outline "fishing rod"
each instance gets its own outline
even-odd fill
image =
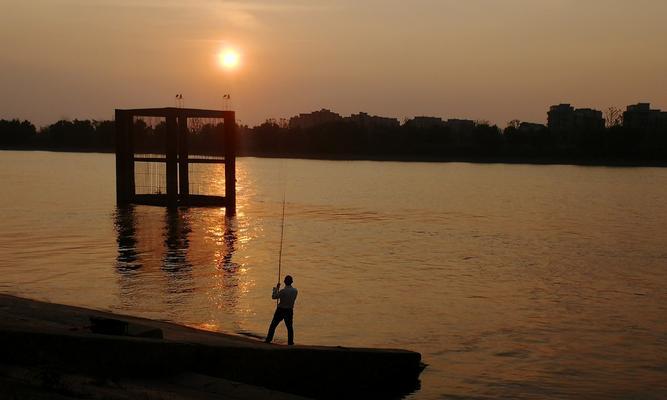
[[[285,214],[285,191],[283,192],[282,211],[281,231],[280,244],[279,253],[278,274],[278,283],[280,283],[281,271],[281,265],[282,255],[284,236]]]

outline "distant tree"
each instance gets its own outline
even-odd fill
[[[248,134],[243,147],[250,151],[254,151],[260,154],[282,154],[285,146],[284,141],[284,133],[286,130],[281,128],[274,118],[267,119],[261,124],[252,128]]]
[[[155,128],[148,125],[145,120],[138,118],[132,122],[132,138],[134,146],[134,152],[138,154],[141,153],[150,153],[155,151],[156,142],[155,137]]]
[[[110,120],[106,120],[100,121],[94,120],[93,124],[95,131],[95,147],[106,150],[113,150],[115,145],[115,122]]]
[[[605,124],[608,129],[613,127],[620,126],[623,124],[623,112],[621,109],[614,107],[609,107],[605,112]]]
[[[34,125],[27,120],[19,121],[18,119],[8,120],[0,120],[0,146],[25,146],[31,144],[35,137],[36,133],[36,129]]]
[[[61,120],[55,123],[41,129],[40,133],[47,141],[50,147],[59,148],[65,148],[88,149],[93,147],[95,129],[91,120],[80,120],[76,119],[72,121],[68,120]]]
[[[466,128],[434,125],[429,127],[410,123],[407,117],[402,125],[369,125],[352,123],[345,119],[304,129],[290,129],[287,118],[269,118],[261,124],[251,128],[238,122],[239,155],[307,157],[410,159],[484,158],[501,156],[534,158],[545,157],[575,160],[628,160],[667,161],[667,133],[663,128],[633,129],[623,126],[623,111],[611,106],[605,112],[605,127],[583,127],[567,129],[553,129],[533,124],[523,124],[517,119],[509,120],[503,131],[486,121],[480,119]],[[70,149],[89,151],[113,150],[115,141],[115,122],[105,120],[61,120],[37,130],[30,121],[0,120],[0,147]],[[224,124],[192,119],[188,125],[188,147],[191,154],[222,154],[224,143]],[[133,121],[132,133],[135,153],[163,153],[166,149],[166,124],[164,119],[137,119]]]
[[[502,147],[503,139],[500,129],[495,125],[491,125],[487,122],[477,122],[473,132],[473,141],[474,151],[473,155],[488,156],[497,155]]]
[[[221,121],[217,123],[207,123],[202,126],[199,135],[199,145],[197,148],[197,152],[201,154],[222,155],[224,152],[224,125]]]
[[[507,128],[510,128],[519,129],[521,122],[521,121],[517,119],[510,120],[512,121],[507,122]]]

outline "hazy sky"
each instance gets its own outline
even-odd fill
[[[548,105],[562,102],[601,109],[649,100],[657,107],[667,109],[667,0],[472,0],[350,1],[90,0],[0,0],[0,118],[26,118],[40,125],[62,118],[111,119],[115,108],[174,106],[174,94],[182,92],[186,107],[222,108],[222,95],[229,92],[241,123],[256,124],[269,117],[285,117],[326,107],[345,115],[359,111],[400,118],[417,115],[432,115],[447,118],[485,119],[503,125],[510,119],[544,122]],[[238,48],[242,55],[242,66],[232,73],[220,69],[215,56],[224,44]]]

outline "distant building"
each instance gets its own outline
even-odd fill
[[[623,126],[634,130],[651,131],[663,130],[667,131],[667,113],[657,109],[650,109],[650,103],[639,103],[634,105],[629,105],[623,115]]]
[[[461,119],[448,119],[445,124],[450,130],[454,134],[458,135],[471,133],[474,129],[475,125],[475,122],[471,120]]]
[[[302,113],[289,119],[289,129],[309,129],[318,126],[339,121],[342,121],[342,117],[338,114],[327,109],[321,109],[320,111],[316,111],[309,113]]]
[[[575,109],[569,104],[558,104],[550,107],[548,114],[548,127],[554,131],[579,131],[598,130],[604,128],[604,119],[601,111],[587,108],[579,109]]]
[[[407,121],[406,121],[405,125],[416,128],[420,129],[431,128],[437,128],[445,126],[444,121],[439,117],[417,116]]]
[[[574,108],[569,104],[562,104],[551,106],[548,112],[548,127],[552,130],[556,131],[567,130],[571,130],[573,126],[574,122]]]
[[[399,127],[400,123],[398,119],[394,118],[383,117],[377,116],[372,116],[364,112],[360,112],[357,114],[353,114],[348,117],[343,118],[347,121],[355,124],[366,129],[387,129]]]
[[[544,124],[534,123],[525,122],[521,122],[519,125],[518,129],[520,132],[531,133],[539,132],[544,130],[547,128]]]
[[[604,129],[605,123],[602,112],[598,110],[586,108],[581,109],[575,109],[574,116],[574,128],[578,130],[597,130]]]

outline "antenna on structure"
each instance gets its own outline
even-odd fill
[[[223,110],[225,111],[229,111],[231,98],[230,94],[224,94],[223,97]]]

